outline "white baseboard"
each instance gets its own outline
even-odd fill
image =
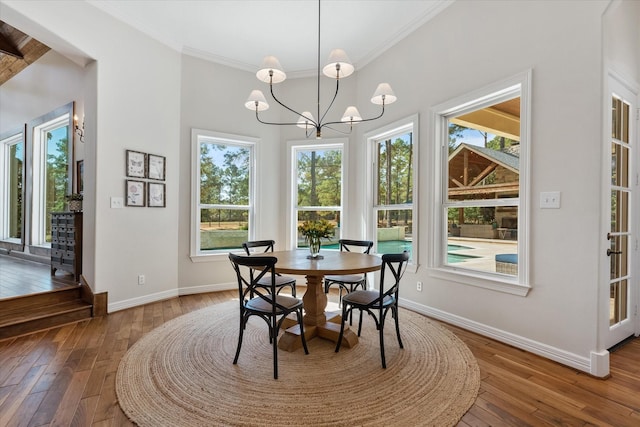
[[[178,296],[178,289],[172,289],[170,290],[156,293],[117,302],[108,304],[108,313],[110,313],[126,309],[171,298]]]
[[[236,282],[229,282],[231,283],[216,284],[206,285],[178,288],[178,295],[182,296],[187,295],[203,293],[224,291],[229,290],[237,290],[238,286]]]
[[[399,302],[401,306],[433,318],[462,328],[530,352],[598,377],[606,377],[609,373],[608,355],[592,353],[590,358],[585,357],[520,336],[433,308],[407,300],[401,298]]]
[[[591,352],[591,369],[590,374],[597,377],[602,378],[608,377],[610,373],[610,359],[609,361],[610,351],[604,350],[600,352]]]
[[[234,282],[232,283],[196,286],[184,288],[179,288],[142,296],[108,304],[108,313],[122,310],[142,305],[156,302],[179,296],[202,293],[213,292],[228,290],[232,290],[237,288],[237,284]]]

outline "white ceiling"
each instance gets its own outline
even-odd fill
[[[166,0],[162,1],[136,0],[87,0],[93,5],[178,51],[249,71],[256,71],[266,55],[276,55],[289,77],[315,75],[318,59],[318,2],[314,0]],[[450,5],[455,0],[323,0],[321,4],[321,65],[326,62],[330,49],[343,48],[356,68],[360,68]]]

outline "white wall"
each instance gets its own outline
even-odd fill
[[[189,288],[200,287],[199,291],[228,287],[236,279],[226,254],[220,254],[205,262],[193,262],[190,257],[191,191],[191,158],[192,154],[191,129],[195,128],[261,139],[256,147],[257,172],[256,189],[256,238],[273,238],[279,243],[281,232],[281,214],[279,210],[280,194],[278,187],[281,158],[279,148],[279,129],[260,125],[254,118],[254,114],[245,108],[244,104],[251,89],[258,83],[253,74],[236,70],[193,57],[182,56],[180,156],[180,196],[178,257],[179,275],[178,283],[182,292],[189,292]],[[217,287],[206,286],[214,284],[221,285]]]
[[[623,78],[640,83],[640,2],[629,0],[615,0],[609,6],[604,17],[604,45],[603,49],[606,66],[615,71]]]
[[[90,68],[90,75],[85,83],[96,90],[85,107],[88,123],[86,144],[94,144],[86,152],[85,173],[95,193],[85,198],[85,214],[91,215],[95,225],[92,247],[87,249],[93,256],[95,271],[82,272],[96,293],[108,291],[110,309],[170,296],[177,295],[178,203],[180,95],[180,55],[174,51],[110,17],[87,3],[58,1],[44,2],[2,1],[2,19],[26,33],[37,35],[42,42],[63,49],[68,46],[86,54],[85,62],[96,61]],[[167,207],[110,209],[110,196],[124,197],[125,179],[125,153],[127,149],[162,155],[167,157]],[[146,274],[146,286],[137,286],[137,274]]]
[[[504,2],[481,1],[455,3],[426,25],[395,46],[359,73],[360,89],[388,76],[399,100],[389,110],[388,121],[418,112],[420,116],[420,267],[415,275],[406,277],[408,285],[423,280],[424,290],[419,294],[413,286],[405,286],[403,296],[416,304],[415,308],[517,344],[539,352],[550,352],[556,360],[571,359],[573,364],[587,370],[591,351],[597,349],[597,304],[600,208],[600,189],[601,127],[601,20],[607,1],[581,2],[579,7],[572,1],[540,2]],[[522,72],[532,68],[531,196],[530,201],[530,293],[525,297],[511,295],[435,278],[429,274],[426,249],[431,238],[429,225],[431,208],[437,202],[429,198],[434,181],[431,163],[434,134],[429,114],[432,107],[466,93]],[[558,210],[540,210],[537,202],[540,191],[562,191],[562,208]],[[365,102],[367,93],[358,92],[360,104]],[[366,124],[362,129],[372,129],[376,124]]]
[[[54,51],[50,50],[39,59],[0,87],[0,130],[5,131],[17,128],[70,102],[79,100],[84,98],[83,89],[83,79],[84,71],[81,67]]]

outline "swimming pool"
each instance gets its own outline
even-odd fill
[[[377,252],[382,254],[387,253],[399,253],[407,250],[411,255],[412,251],[412,242],[405,240],[394,240],[390,241],[382,241],[378,242]],[[462,262],[469,259],[478,258],[476,256],[452,253],[458,250],[467,249],[473,249],[472,247],[466,246],[449,244],[447,248],[447,263],[455,263]],[[322,248],[329,249],[339,249],[339,243],[333,243],[335,244],[322,245]]]

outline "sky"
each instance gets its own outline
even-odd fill
[[[463,137],[458,138],[457,142],[460,143],[464,142],[465,143],[482,147],[484,147],[484,138],[482,134],[476,130],[468,129],[463,132]],[[496,136],[492,134],[488,134],[487,140],[490,141]]]

